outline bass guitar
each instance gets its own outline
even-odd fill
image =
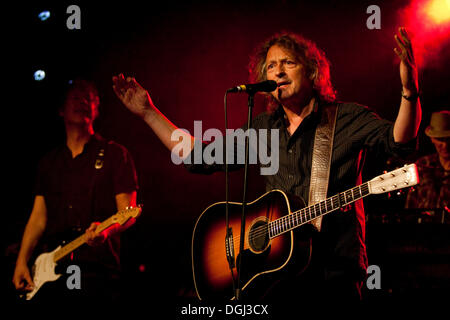
[[[418,173],[415,164],[410,164],[403,167],[378,176],[367,182],[314,204],[305,207],[303,200],[279,190],[273,190],[266,193],[254,201],[246,204],[244,251],[242,255],[242,268],[240,272],[240,280],[242,292],[251,288],[257,279],[268,278],[271,284],[276,279],[285,275],[291,260],[295,261],[296,274],[307,268],[310,259],[311,243],[310,237],[303,237],[297,232],[299,239],[294,240],[294,229],[304,225],[320,216],[344,207],[353,202],[372,194],[380,194],[407,187],[415,186],[418,182]],[[229,208],[229,232],[226,228],[225,214],[226,202],[219,202],[211,205],[204,211],[197,220],[193,231],[191,252],[193,277],[197,295],[200,300],[205,299],[215,300],[234,299],[233,280],[237,274],[237,264],[239,256],[234,253],[240,248],[240,238],[242,203],[228,202]],[[299,262],[303,267],[296,267]]]
[[[55,269],[58,261],[65,257],[79,247],[86,243],[86,234],[85,233],[64,246],[58,246],[57,248],[50,252],[40,254],[36,259],[32,267],[32,277],[34,284],[33,289],[25,294],[25,299],[30,301],[45,283],[55,281],[61,277],[61,274],[56,274]],[[141,212],[141,206],[132,207],[119,211],[115,214],[104,221],[97,226],[96,232],[100,233],[114,224],[118,224],[122,225],[132,218],[137,218]]]

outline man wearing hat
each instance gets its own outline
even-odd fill
[[[430,137],[431,141],[434,145],[437,152],[433,154],[425,156],[417,160],[416,163],[419,172],[420,182],[413,191],[409,192],[406,203],[406,208],[416,208],[433,209],[437,208],[449,210],[450,204],[450,193],[449,189],[450,181],[450,111],[433,112],[431,116],[430,125],[425,129],[425,134]]]

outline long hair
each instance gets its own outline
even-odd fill
[[[290,51],[298,61],[305,67],[306,75],[312,79],[314,93],[321,101],[333,102],[336,98],[336,93],[331,83],[330,74],[330,64],[323,51],[318,48],[315,43],[297,34],[289,33],[280,33],[273,36],[261,44],[255,51],[251,57],[249,65],[250,82],[259,82],[267,79],[266,68],[266,59],[268,51],[272,46],[277,45]],[[279,103],[269,94],[266,94],[269,100],[267,108],[269,112],[273,112],[277,108]]]

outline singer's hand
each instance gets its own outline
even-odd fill
[[[128,77],[125,79],[123,74],[118,74],[120,75],[112,77],[113,85],[113,89],[118,97],[122,102],[129,110],[143,118],[145,117],[146,113],[154,107],[153,103],[148,93],[134,78]]]
[[[397,54],[400,59],[400,76],[403,88],[404,93],[408,95],[412,93],[417,93],[418,89],[418,74],[414,56],[412,46],[411,40],[407,33],[406,29],[401,26],[398,30],[398,35],[393,36],[398,44],[398,48],[394,48],[395,53]]]

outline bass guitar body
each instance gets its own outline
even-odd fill
[[[192,240],[192,264],[195,287],[199,298],[205,300],[234,300],[234,293],[233,278],[236,279],[238,269],[240,270],[240,286],[243,298],[255,299],[263,297],[273,285],[289,275],[301,273],[309,264],[311,249],[311,240],[309,236],[303,236],[299,233],[303,230],[290,231],[275,237],[271,237],[274,226],[269,227],[270,222],[281,218],[304,206],[303,200],[285,193],[279,190],[272,190],[254,201],[246,204],[244,248],[239,269],[239,256],[241,225],[242,203],[229,202],[229,227],[231,232],[227,233],[225,212],[226,208],[226,202],[218,202],[208,207],[199,217],[194,228]],[[227,258],[227,250],[229,251],[232,269]]]

